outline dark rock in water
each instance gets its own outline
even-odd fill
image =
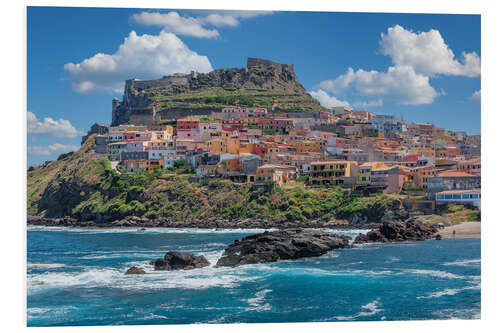
[[[378,229],[371,230],[366,234],[359,234],[353,243],[385,242],[412,241],[420,241],[430,239],[438,232],[438,228],[434,225],[416,221],[413,219],[409,219],[403,222],[391,221],[382,223]]]
[[[167,265],[167,270],[174,270],[185,269],[185,270],[205,267],[210,265],[210,263],[203,255],[197,256],[191,254],[178,252],[174,251],[170,251],[165,254],[164,260]]]
[[[435,240],[442,240],[442,236],[439,234],[438,233],[435,237]]]
[[[167,268],[167,264],[165,260],[161,258],[154,260],[154,269],[157,270],[166,270]]]
[[[125,275],[136,274],[146,274],[146,272],[142,269],[134,266],[134,267],[129,268],[126,272]]]
[[[229,266],[233,267],[245,264],[272,262],[282,260],[297,259],[307,257],[315,257],[320,256],[331,250],[339,248],[349,248],[349,237],[332,234],[317,230],[295,229],[287,229],[278,231],[269,232],[248,236],[226,248],[222,256],[217,262],[216,267],[225,266]]]

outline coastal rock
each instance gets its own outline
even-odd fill
[[[438,228],[433,225],[419,222],[414,219],[409,219],[403,222],[393,221],[389,221],[382,223],[378,229],[371,230],[366,234],[359,234],[353,243],[388,242],[411,241],[420,241],[430,239],[438,232]]]
[[[167,264],[164,259],[160,258],[154,261],[154,269],[157,270],[166,270],[167,268]]]
[[[185,269],[185,270],[205,267],[210,265],[210,262],[202,255],[198,256],[186,253],[178,252],[174,251],[170,251],[165,254],[164,260],[167,265],[167,270],[174,270]]]
[[[222,257],[217,262],[216,267],[225,266],[229,266],[233,267],[245,264],[249,264],[271,262],[282,260],[297,259],[307,257],[315,257],[320,256],[331,250],[339,248],[349,248],[349,237],[335,235],[316,230],[296,229],[287,229],[278,231],[266,232],[245,237],[240,241],[236,241],[225,250]]]
[[[138,274],[146,274],[146,272],[142,269],[134,266],[130,268],[125,272],[125,275]]]

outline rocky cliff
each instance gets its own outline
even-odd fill
[[[276,111],[310,111],[323,109],[318,102],[310,96],[299,82],[292,65],[279,64],[268,60],[248,58],[247,67],[241,68],[220,69],[207,73],[176,74],[153,80],[143,80],[131,79],[126,81],[122,102],[115,98],[112,104],[112,125],[117,125],[128,121],[132,110],[154,109],[154,113],[160,121],[180,117],[184,115],[201,115],[220,110],[225,107],[238,105],[267,107]]]

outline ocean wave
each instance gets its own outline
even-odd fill
[[[470,290],[480,290],[480,284],[476,284],[474,285],[468,286],[461,288],[448,288],[441,291],[437,291],[423,296],[418,296],[417,299],[425,299],[438,298],[444,296],[452,296],[457,294],[463,291]]]
[[[459,279],[468,279],[472,277],[463,276],[444,271],[437,270],[415,269],[405,269],[399,274],[407,274],[407,273],[411,274],[426,275],[440,278]]]
[[[104,287],[114,289],[135,290],[157,290],[174,288],[185,289],[204,289],[216,287],[233,288],[244,282],[256,280],[260,277],[248,273],[247,269],[215,268],[215,257],[219,256],[221,252],[215,252],[207,255],[213,266],[193,270],[165,271],[155,271],[153,266],[145,261],[128,262],[119,268],[88,268],[80,273],[60,272],[46,272],[42,274],[28,274],[28,293],[36,293],[55,288],[71,288],[75,287],[88,288]],[[143,275],[124,275],[125,271],[132,266],[140,267],[147,272]]]
[[[30,319],[34,319],[42,316],[44,317],[51,316],[56,317],[60,317],[67,314],[69,311],[78,309],[74,306],[63,306],[61,307],[37,307],[27,308],[27,318]]]
[[[372,316],[380,312],[384,311],[383,309],[379,307],[380,303],[376,300],[362,306],[361,307],[362,311],[356,314],[349,316],[338,316],[334,317],[335,319],[343,321],[348,321],[353,320],[360,317],[367,317]]]
[[[65,264],[53,263],[32,263],[28,262],[27,265],[28,268],[32,268],[47,269],[52,269],[66,267],[66,265]]]
[[[255,294],[255,297],[248,299],[247,298],[247,303],[251,306],[245,310],[250,311],[255,311],[259,312],[263,311],[267,311],[271,309],[271,305],[269,303],[265,303],[265,298],[268,293],[273,291],[269,289],[265,289],[260,291]]]
[[[241,228],[178,228],[156,227],[145,228],[145,230],[139,230],[142,226],[121,228],[120,227],[102,228],[93,228],[46,226],[33,226],[31,225],[27,227],[27,231],[55,231],[74,232],[86,234],[96,234],[119,233],[163,233],[172,234],[185,233],[190,234],[195,233],[199,234],[214,233],[261,233],[265,231],[274,231],[279,230],[276,228],[268,228],[270,229],[258,228],[249,229]]]
[[[469,308],[467,309],[444,309],[433,312],[433,315],[439,318],[440,319],[461,320],[466,319],[481,319],[481,313],[480,308]]]
[[[471,266],[480,265],[481,263],[481,259],[472,259],[468,260],[459,260],[452,262],[443,263],[442,265],[445,266]]]

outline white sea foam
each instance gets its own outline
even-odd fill
[[[379,308],[380,304],[377,299],[365,305],[361,306],[362,311],[354,315],[348,316],[338,316],[334,317],[335,319],[345,321],[352,320],[361,317],[367,317],[372,316],[380,312],[384,311],[380,306]]]
[[[211,266],[194,270],[164,271],[155,271],[153,266],[147,261],[134,261],[128,262],[119,268],[106,268],[88,267],[83,271],[78,273],[62,272],[47,272],[43,274],[28,274],[28,293],[35,293],[52,288],[64,288],[71,287],[90,288],[99,287],[118,288],[126,290],[146,290],[151,289],[158,290],[171,288],[188,289],[203,289],[216,287],[233,288],[244,282],[258,279],[259,277],[248,272],[249,267],[237,268],[215,268],[214,265],[223,251],[213,251],[204,254],[211,263]],[[140,267],[147,272],[143,275],[124,275],[125,271],[132,266]]]
[[[443,263],[442,265],[445,266],[471,266],[480,265],[481,263],[481,259],[473,259],[469,260],[459,260],[452,262]]]
[[[438,298],[444,296],[452,296],[457,294],[463,291],[470,290],[480,290],[480,283],[469,286],[468,286],[461,288],[448,288],[441,291],[437,291],[423,296],[418,296],[417,299],[425,299]]]
[[[53,263],[32,263],[28,262],[27,265],[28,268],[50,269],[52,269],[66,267],[66,265],[65,264]]]
[[[265,303],[265,298],[268,293],[273,291],[269,289],[265,289],[260,291],[255,294],[255,297],[248,299],[247,302],[251,307],[247,308],[246,310],[261,312],[262,311],[267,311],[271,309],[271,307],[269,303]]]
[[[261,233],[265,231],[272,231],[279,230],[276,228],[268,228],[270,229],[258,228],[249,229],[243,228],[175,228],[157,227],[145,228],[145,230],[139,230],[141,226],[121,228],[120,227],[102,228],[93,228],[71,227],[41,226],[28,225],[27,230],[36,231],[54,231],[75,232],[89,234],[114,233],[162,233],[173,234],[186,233],[191,234],[196,233],[200,234],[215,233]]]
[[[434,315],[441,319],[461,320],[466,319],[481,319],[481,316],[480,309],[476,309],[472,308],[473,309],[444,309],[433,312]]]
[[[27,318],[29,319],[33,319],[41,316],[45,316],[50,315],[56,317],[60,317],[68,313],[68,311],[77,309],[76,307],[72,306],[64,306],[62,307],[46,307],[40,308],[36,307],[30,308],[27,309]]]
[[[427,275],[440,278],[459,279],[469,279],[470,277],[463,276],[444,271],[435,270],[415,269],[406,269],[401,271],[404,274],[408,273],[411,274]]]

